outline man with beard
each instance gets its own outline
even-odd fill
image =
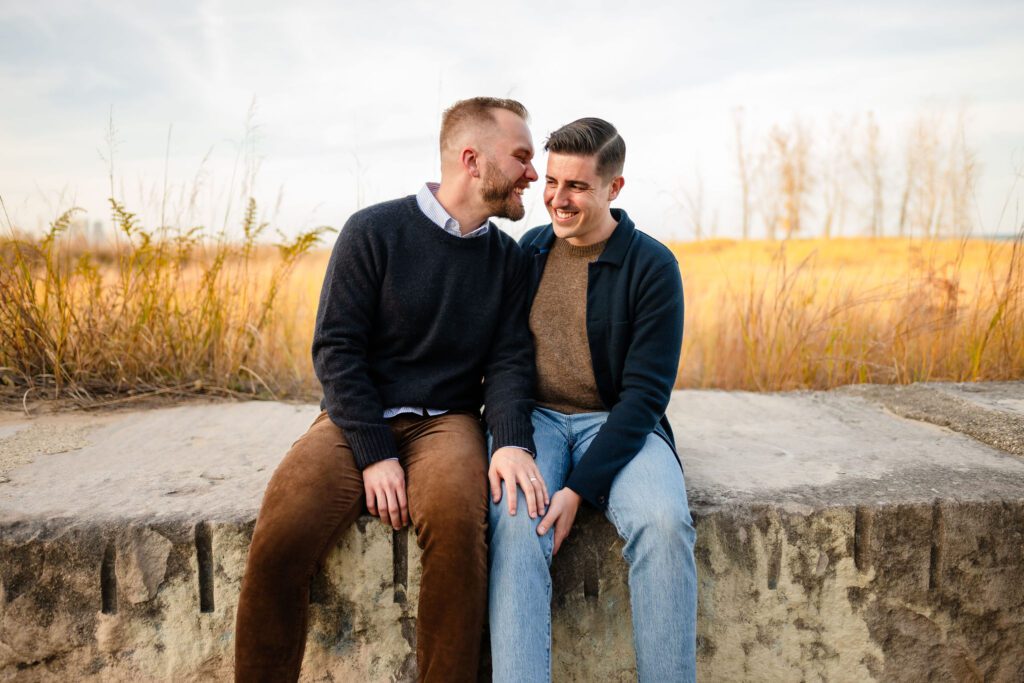
[[[427,183],[419,193],[363,209],[349,218],[332,251],[321,293],[312,349],[314,366],[324,392],[321,414],[287,454],[268,484],[253,535],[239,601],[236,632],[236,681],[295,681],[298,677],[305,643],[310,582],[330,549],[364,509],[397,530],[412,522],[422,552],[422,573],[417,621],[417,662],[420,681],[475,681],[486,602],[487,454],[479,407],[492,438],[492,471],[510,486],[529,487],[535,517],[538,498],[547,503],[534,460],[531,422],[533,357],[526,317],[528,264],[515,241],[489,222],[489,216],[523,217],[522,191],[537,177],[525,107],[511,99],[475,98],[455,103],[443,116],[440,138],[441,184]]]

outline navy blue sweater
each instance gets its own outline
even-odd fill
[[[334,246],[321,291],[312,348],[314,368],[325,393],[321,406],[344,432],[360,468],[397,454],[396,444],[382,413],[386,407],[410,406],[477,411],[485,404],[484,417],[493,437],[493,449],[511,445],[535,451],[530,420],[534,373],[532,344],[527,324],[528,262],[513,239],[494,226],[484,236],[466,239],[448,234],[425,217],[412,195],[365,208],[348,219]]]
[[[684,303],[680,272],[674,255],[660,242],[637,230],[624,210],[611,209],[618,223],[601,256],[589,265],[586,310],[587,332],[597,388],[610,416],[565,484],[598,508],[604,508],[614,476],[640,451],[649,434],[657,433],[675,450],[671,429],[665,413],[676,378],[682,343]],[[555,235],[550,224],[531,229],[519,242],[534,263],[530,297],[532,303]]]

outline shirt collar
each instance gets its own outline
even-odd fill
[[[436,225],[454,236],[469,238],[485,235],[489,230],[489,221],[485,220],[483,224],[466,235],[462,235],[460,223],[450,215],[436,198],[436,193],[440,187],[439,183],[427,182],[420,189],[416,196],[418,206],[427,218]]]

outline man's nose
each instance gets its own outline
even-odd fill
[[[555,208],[566,206],[568,192],[566,188],[562,187],[557,187],[553,192],[550,202]]]
[[[538,180],[539,176],[531,161],[528,161],[525,176],[529,182],[533,182]]]

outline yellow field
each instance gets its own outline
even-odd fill
[[[836,239],[791,241],[783,243],[723,241],[673,245],[683,273],[687,312],[679,386],[768,390],[830,387],[860,382],[897,383],[930,380],[965,381],[1024,378],[1024,255],[1020,242]]]
[[[685,335],[677,386],[762,390],[832,387],[859,382],[898,383],[927,380],[971,381],[1024,378],[1024,255],[1020,244],[1009,242],[836,239],[780,242],[709,241],[670,244],[681,265],[686,303]],[[293,346],[292,362],[306,366],[317,299],[328,254],[324,251],[307,255],[297,267],[284,309],[283,330]]]
[[[212,393],[312,398],[318,394],[309,352],[319,291],[333,236],[313,251],[316,235],[310,232],[277,249],[257,245],[258,226],[251,226],[244,244],[204,241],[192,236],[151,235],[131,224],[117,249],[98,250],[62,238],[60,221],[43,240],[0,239],[0,394],[8,401],[59,397],[84,404],[125,401],[137,395]],[[686,330],[677,386],[761,390],[832,387],[857,382],[901,383],[922,380],[991,380],[1024,378],[1024,244],[1016,242],[839,239],[778,242],[705,241],[670,245],[681,263],[686,300]]]

